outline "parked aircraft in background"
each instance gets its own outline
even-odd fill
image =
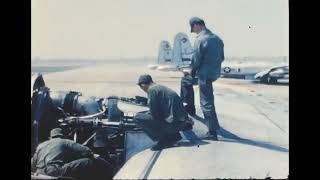
[[[151,69],[163,71],[176,71],[184,67],[189,67],[191,63],[191,56],[192,58],[193,49],[189,40],[188,36],[184,33],[180,33],[182,32],[176,34],[174,39],[173,48],[171,48],[170,43],[167,41],[163,41],[160,43],[157,64],[149,65],[148,66],[149,69]]]
[[[181,69],[190,67],[193,53],[193,48],[189,39],[185,33],[177,33],[174,39],[173,47],[172,49],[169,41],[161,41],[159,48],[159,52],[156,64],[148,65],[149,70],[150,69],[162,71],[181,71]],[[285,66],[289,63],[286,58],[274,58],[276,59],[268,58],[243,57],[245,58],[235,58],[225,59],[223,63],[222,62],[221,75],[223,77],[239,78],[250,79],[254,79],[254,76],[258,73],[268,71],[275,67]],[[274,80],[271,78],[274,83]]]
[[[276,83],[280,80],[290,81],[289,80],[289,66],[279,66],[281,67],[276,67],[269,69],[268,70],[257,73],[254,77],[255,79],[260,80],[261,83]]]

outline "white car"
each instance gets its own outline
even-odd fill
[[[279,79],[280,80],[284,80],[282,79],[289,80],[289,66],[281,66],[279,67],[275,67],[268,70],[257,73],[254,77],[256,80],[260,80],[261,83],[277,83]]]

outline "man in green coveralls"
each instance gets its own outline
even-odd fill
[[[147,74],[139,76],[138,84],[142,90],[148,94],[148,98],[149,112],[139,113],[135,116],[135,121],[137,125],[141,127],[150,138],[154,141],[158,141],[156,145],[151,148],[151,150],[156,151],[173,145],[182,138],[179,132],[180,131],[192,128],[192,121],[189,120],[187,112],[186,112],[181,99],[176,92],[165,86],[158,84],[154,83],[151,76]]]
[[[215,106],[214,100],[213,87],[213,83],[220,77],[221,71],[221,65],[225,58],[224,55],[224,44],[221,38],[215,34],[210,31],[206,26],[204,20],[198,17],[192,17],[189,22],[190,26],[192,32],[197,34],[194,44],[194,53],[192,57],[192,63],[191,65],[192,69],[198,77],[198,82],[200,94],[200,106],[203,112],[204,118],[207,122],[208,128],[207,138],[211,140],[218,140],[217,132],[220,128]]]
[[[83,180],[104,179],[112,179],[114,174],[112,166],[105,161],[103,161],[99,158],[95,158],[93,152],[87,147],[77,143],[68,139],[63,139],[62,129],[56,128],[50,131],[50,140],[46,141],[42,143],[38,146],[34,155],[31,160],[31,171],[41,174],[58,177],[63,176],[72,177]]]

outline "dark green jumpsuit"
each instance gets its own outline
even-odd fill
[[[89,148],[68,139],[55,138],[39,144],[35,153],[31,160],[31,168],[32,172],[36,172],[40,174],[59,177],[59,176],[63,176],[74,177],[78,179],[111,179],[113,175],[113,171],[112,167],[108,164],[103,163],[95,159],[93,152]]]
[[[213,86],[213,82],[217,80],[220,76],[221,72],[221,65],[225,58],[224,55],[224,44],[221,38],[213,33],[207,29],[203,29],[199,34],[195,40],[194,45],[194,53],[192,59],[192,71],[196,72],[198,76],[198,82],[200,94],[200,106],[204,115],[205,120],[208,122],[208,127],[211,132],[218,130],[220,126],[217,115],[214,101]]]
[[[135,116],[135,120],[138,125],[142,128],[153,141],[158,141],[166,136],[175,134],[182,130],[185,126],[188,118],[187,112],[186,112],[181,99],[176,92],[162,85],[156,84],[152,84],[148,90],[148,98],[149,112],[139,113]]]

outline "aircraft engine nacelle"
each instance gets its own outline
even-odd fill
[[[147,103],[147,98],[139,96],[132,98],[113,96],[109,96],[105,98],[88,97],[84,96],[79,92],[73,91],[51,91],[45,84],[41,74],[32,76],[31,93],[31,106],[32,110],[31,115],[31,157],[39,144],[47,140],[52,129],[58,127],[62,128],[66,138],[82,144],[90,148],[95,154],[99,154],[99,157],[110,162],[115,171],[119,170],[131,154],[138,149],[127,149],[128,140],[134,144],[138,140],[132,140],[132,136],[135,139],[143,137],[147,139],[146,135],[141,135],[141,129],[137,126],[133,120],[136,113],[148,110]],[[139,137],[133,136],[137,133]]]
[[[50,96],[55,106],[61,108],[68,115],[76,115],[78,116],[83,115],[87,115],[97,113],[101,111],[103,103],[100,103],[104,100],[100,98],[81,96],[83,95],[79,92],[71,91],[59,91],[55,92],[51,92]]]
[[[124,117],[124,112],[118,108],[118,101],[126,101],[130,104],[141,106],[141,105],[146,106],[146,99],[138,96],[134,98],[114,97],[99,98],[82,96],[81,92],[71,91],[51,91],[45,84],[41,74],[39,74],[32,77],[32,86],[31,90],[32,94],[31,99],[31,123],[32,135],[31,139],[32,143],[32,154],[34,151],[38,144],[48,139],[51,130],[62,125],[61,120],[66,119],[89,119],[93,120],[97,118],[100,119],[108,119],[109,121],[118,122],[125,118],[134,118],[130,116]],[[78,134],[77,141],[81,142],[87,138],[88,134],[93,134],[95,127],[92,127],[92,123],[87,124],[82,122],[83,127],[82,127],[77,130],[82,132]],[[142,108],[138,109],[138,111]]]
[[[32,143],[32,147],[31,151],[33,152],[38,144],[48,139],[50,130],[58,126],[59,123],[58,120],[67,116],[81,116],[93,114],[97,113],[102,111],[104,102],[102,98],[98,99],[93,97],[83,97],[80,92],[70,91],[64,91],[52,92],[49,88],[45,86],[44,80],[41,74],[32,75],[31,82],[31,123],[32,135],[31,139]]]
[[[157,68],[157,70],[162,71],[168,72],[171,71],[177,71],[178,70],[178,66],[174,65],[159,65]]]
[[[147,68],[153,70],[157,69],[158,65],[148,65]]]

